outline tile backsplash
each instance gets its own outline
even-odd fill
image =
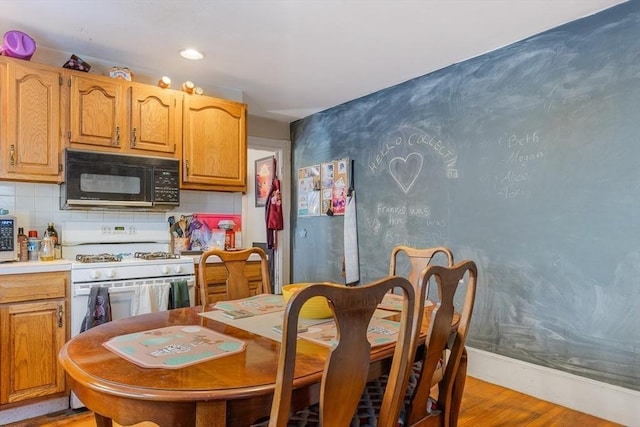
[[[172,215],[176,216],[198,212],[208,212],[238,214],[242,214],[242,193],[211,192],[186,190],[181,191],[181,205],[170,212],[144,212],[108,209],[102,210],[60,210],[60,186],[55,184],[28,183],[0,181],[0,208],[9,210],[9,214],[17,217],[18,226],[24,228],[25,233],[29,230],[37,230],[40,236],[45,230],[48,222],[54,222],[56,229],[60,231],[62,222],[75,221],[89,221],[166,222],[168,217]]]

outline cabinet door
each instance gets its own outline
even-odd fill
[[[244,104],[236,103],[203,96],[190,96],[185,98],[184,104],[183,127],[183,183],[182,188],[191,189],[209,189],[227,191],[246,191],[246,169],[247,155],[246,132],[246,108]]]
[[[6,110],[3,114],[4,119],[2,124],[5,128],[2,137],[2,177],[7,179],[58,182],[60,174],[59,162],[60,140],[60,113],[61,73],[27,63],[13,62],[6,63],[6,79],[3,79],[3,87],[5,81]]]
[[[65,299],[41,301],[9,304],[0,307],[0,363],[2,374],[2,381],[0,385],[0,404],[18,402],[28,399],[65,392],[65,372],[57,362],[57,356],[65,341]]]
[[[69,142],[73,145],[84,145],[106,147],[117,149],[129,143],[129,128],[127,115],[126,88],[121,81],[107,78],[87,76],[72,74],[71,79],[70,108],[69,119],[70,127]]]
[[[175,92],[145,85],[134,85],[131,89],[131,148],[135,150],[143,150],[168,153],[176,153],[181,139],[181,99]]]

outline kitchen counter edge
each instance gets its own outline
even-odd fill
[[[71,261],[62,259],[63,260],[45,261],[12,262],[0,263],[0,276],[5,275],[20,274],[42,273],[49,272],[70,271],[72,262]]]
[[[60,259],[62,260],[46,261],[10,262],[0,263],[0,276],[14,274],[25,274],[62,271],[70,271],[72,262],[71,260]],[[199,261],[200,255],[182,255],[183,258],[192,259],[196,265]],[[206,263],[219,263],[223,262],[219,258],[214,256],[208,259]],[[259,261],[260,257],[256,254],[252,254],[249,259],[249,261]]]

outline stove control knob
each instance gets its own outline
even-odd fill
[[[165,265],[164,264],[161,268],[162,275],[163,274],[169,274],[169,267]]]
[[[91,270],[89,274],[90,278],[93,279],[98,279],[100,276],[100,271],[96,270]]]
[[[174,268],[175,273],[181,273],[182,271],[182,266],[180,265],[175,265]]]
[[[116,275],[116,273],[114,269],[110,269],[106,271],[106,277],[109,278],[114,278]]]

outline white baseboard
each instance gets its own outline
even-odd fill
[[[640,427],[640,392],[600,382],[575,375],[477,349],[468,348],[468,375],[507,388],[578,411],[627,426],[634,427]]]

